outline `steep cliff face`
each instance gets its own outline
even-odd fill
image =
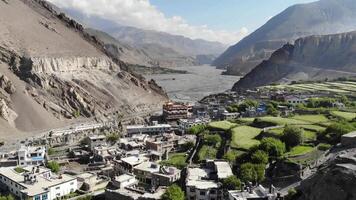
[[[302,182],[299,190],[301,191],[301,197],[297,199],[299,200],[351,200],[356,199],[356,156],[355,149],[349,149],[344,151],[338,152],[339,156],[332,158],[329,162],[325,164],[319,169],[317,173],[310,178]]]
[[[281,13],[274,17],[261,27],[238,43],[231,47],[215,60],[213,64],[218,67],[227,69],[228,74],[243,75],[249,72],[256,66],[264,60],[269,58],[272,53],[286,43],[289,42],[291,43],[298,38],[314,35],[323,35],[354,31],[356,28],[356,21],[354,20],[356,16],[356,5],[354,0],[321,0],[316,2],[291,6]]]
[[[281,48],[273,53],[269,60],[264,61],[260,64],[234,85],[234,90],[256,87],[276,82],[288,82],[302,80],[321,80],[327,78],[331,79],[341,77],[356,76],[356,32],[350,32],[348,33],[320,36],[312,36],[298,39],[294,43],[294,45],[290,44],[285,45]]]
[[[143,78],[129,73],[125,64],[116,58],[111,57],[103,42],[85,32],[82,26],[62,13],[57,13],[47,2],[40,0],[14,0],[10,1],[0,1],[0,115],[0,123],[4,124],[4,119],[19,131],[33,131],[50,128],[71,121],[75,121],[79,118],[107,117],[112,113],[132,114],[140,112],[145,113],[157,109],[162,101],[166,100],[166,95],[161,88],[151,81],[147,81]],[[0,129],[0,135],[6,133],[5,129]]]

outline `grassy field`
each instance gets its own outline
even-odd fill
[[[311,152],[314,151],[315,148],[310,146],[304,146],[300,145],[300,146],[293,147],[287,154],[286,152],[286,156],[291,157],[300,156]]]
[[[323,115],[295,115],[297,116],[293,116],[292,119],[300,120],[303,121],[311,123],[324,123],[329,121],[329,119]]]
[[[170,166],[174,166],[181,169],[185,167],[187,163],[186,164],[187,157],[186,153],[174,153],[169,155],[169,159],[167,160],[162,161],[161,164],[164,165]]]
[[[237,125],[228,121],[216,121],[218,122],[213,122],[209,123],[209,127],[213,128],[214,129],[218,129],[226,131],[230,129],[235,126]]]
[[[231,147],[236,148],[249,150],[248,149],[255,145],[259,145],[259,141],[255,139],[253,139],[261,133],[261,130],[257,128],[246,126],[241,126],[232,129],[232,134]]]
[[[352,112],[349,112],[335,111],[330,112],[332,113],[332,115],[343,118],[349,121],[350,121],[355,118],[356,118],[356,113]]]
[[[303,132],[303,136],[306,142],[307,141],[312,141],[316,140],[317,135],[315,131],[305,130]],[[276,137],[281,137],[283,134],[284,128],[275,128],[277,129],[272,129],[268,130],[268,133]]]
[[[287,118],[277,117],[265,116],[267,117],[261,117],[260,119],[263,121],[271,123],[278,125],[285,125],[290,124],[288,125],[305,124],[310,124],[312,123],[301,120],[291,118]]]
[[[199,161],[202,161],[208,159],[216,159],[217,149],[216,149],[212,147],[207,145],[203,145],[198,154]]]

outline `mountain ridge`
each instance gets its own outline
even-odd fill
[[[356,21],[352,19],[356,18],[356,3],[352,0],[322,0],[320,1],[304,4],[298,4],[290,7],[269,20],[268,22],[236,44],[232,46],[215,60],[212,64],[219,68],[223,68],[227,69],[227,74],[240,75],[244,75],[250,71],[261,62],[266,59],[276,50],[289,41],[291,43],[298,38],[313,35],[324,35],[352,31],[356,29]]]
[[[233,88],[235,90],[239,90],[247,88],[251,88],[273,83],[287,82],[303,80],[321,80],[327,78],[331,79],[341,77],[356,76],[356,59],[354,55],[356,55],[356,31],[345,33],[328,35],[310,36],[297,39],[293,44],[287,44],[273,53],[269,59],[262,62],[250,72],[236,83]]]

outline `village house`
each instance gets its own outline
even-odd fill
[[[156,188],[160,186],[168,186],[177,181],[180,179],[180,175],[181,171],[174,167],[164,167],[154,162],[145,162],[135,167],[134,168],[134,173],[137,179],[142,183],[149,185],[153,188]]]
[[[163,117],[165,120],[166,121],[170,121],[175,120],[184,119],[189,117],[189,113],[192,108],[192,106],[186,104],[174,102],[169,102],[163,105]]]
[[[265,189],[262,185],[258,185],[257,187],[246,187],[242,189],[244,190],[234,190],[228,191],[229,200],[282,200],[283,198],[282,199],[278,193],[277,193],[275,188],[272,186],[268,189],[270,190]]]
[[[223,192],[221,188],[221,181],[233,175],[231,167],[228,162],[218,160],[214,161],[210,160],[206,162],[206,165],[200,168],[187,168],[186,185],[186,194],[188,200],[194,200],[207,199],[222,200],[223,198]]]
[[[172,128],[171,125],[167,124],[158,124],[157,120],[156,122],[155,120],[152,125],[132,125],[126,126],[126,131],[129,136],[133,135],[134,134],[147,134],[151,135],[154,134],[170,132]]]
[[[89,149],[93,151],[95,147],[103,146],[107,146],[106,140],[106,136],[104,135],[94,135],[96,136],[91,136],[87,137],[89,138]]]
[[[0,187],[5,190],[9,192],[13,195],[19,199],[24,200],[32,199],[33,200],[51,200],[61,198],[77,190],[77,179],[74,177],[65,174],[59,175],[52,174],[51,170],[43,167],[28,166],[24,168],[12,167],[6,167],[0,168]]]
[[[191,118],[187,119],[180,119],[178,122],[178,129],[180,133],[184,134],[192,127],[198,125],[204,125],[208,124],[211,120],[208,118]]]
[[[144,162],[149,161],[149,158],[141,154],[139,155],[134,155],[127,157],[122,158],[119,160],[114,160],[114,168],[117,173],[122,174],[128,173],[126,174],[132,174],[133,172],[134,167]]]
[[[17,152],[18,161],[18,165],[20,166],[37,165],[42,165],[45,161],[46,148],[44,147],[23,146],[22,146]]]

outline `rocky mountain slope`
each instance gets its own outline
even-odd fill
[[[172,35],[167,33],[148,30],[139,29],[134,27],[120,26],[115,26],[117,27],[103,29],[104,31],[112,35],[119,40],[125,42],[134,46],[141,47],[147,44],[155,44],[163,47],[172,49],[177,52],[183,55],[195,56],[198,55],[208,55],[212,54],[214,55],[222,53],[226,47],[222,44],[218,42],[213,42],[207,41],[200,39],[193,40],[182,36],[176,35]]]
[[[356,199],[356,189],[355,191],[356,183],[356,149],[354,148],[340,151],[336,153],[331,153],[329,161],[324,164],[319,168],[317,173],[310,178],[302,182],[300,188],[301,195],[298,200],[350,200]]]
[[[217,66],[220,68],[226,68],[228,74],[243,75],[247,73],[264,60],[269,58],[272,53],[286,43],[289,42],[291,43],[298,38],[313,35],[322,35],[339,33],[352,31],[356,30],[356,4],[354,0],[321,0],[316,2],[291,6],[281,13],[271,19],[264,25],[236,44],[232,46],[214,61],[213,65]]]
[[[41,0],[1,0],[0,6],[0,137],[9,136],[8,132],[25,132],[46,129],[83,118],[104,117],[117,111],[123,114],[141,112],[148,112],[159,107],[159,103],[166,100],[166,96],[159,86],[152,81],[147,81],[140,77],[135,76],[125,71],[126,65],[121,61],[110,57],[102,42],[84,32],[82,26],[62,13],[57,13],[49,4]]]
[[[107,49],[111,55],[129,64],[144,66],[149,67],[173,68],[181,66],[191,66],[200,65],[199,60],[191,56],[186,56],[179,53],[170,48],[163,47],[154,43],[150,44],[146,44],[141,46],[133,47],[130,45],[123,43],[106,33],[105,32],[89,28],[84,30],[91,35],[103,41]]]
[[[277,82],[288,82],[302,80],[322,80],[326,78],[331,79],[342,77],[356,76],[356,32],[350,32],[348,33],[320,36],[311,36],[299,39],[294,42],[294,44],[287,44],[273,53],[269,60],[264,61],[256,67],[244,77],[235,84],[233,89],[236,90],[255,87]]]
[[[226,45],[216,42],[212,42],[198,39],[194,40],[181,36],[166,33],[119,25],[114,21],[101,18],[97,16],[83,14],[83,12],[72,9],[64,9],[64,11],[74,18],[82,22],[87,28],[91,28],[102,31],[104,32],[91,31],[91,34],[96,34],[97,37],[107,37],[107,34],[103,34],[103,32],[107,33],[118,41],[122,45],[130,46],[138,51],[143,51],[154,61],[149,63],[145,66],[152,67],[158,66],[168,68],[166,67],[192,66],[206,63],[200,63],[201,59],[197,58],[198,55],[212,55],[216,56],[222,53],[227,47]],[[139,64],[139,62],[131,63],[132,64]],[[141,61],[137,59],[136,61]]]

